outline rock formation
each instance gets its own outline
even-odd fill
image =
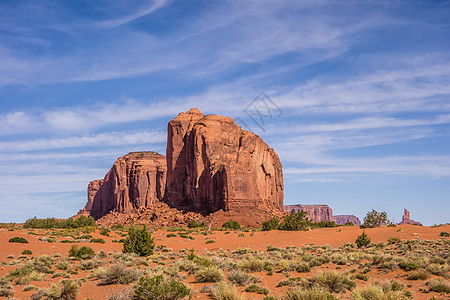
[[[133,152],[118,158],[103,180],[96,180],[90,183],[88,187],[88,201],[82,212],[90,214],[97,219],[113,211],[121,213],[126,213],[131,212],[140,207],[153,204],[163,199],[165,192],[166,170],[166,160],[164,156],[154,152]]]
[[[418,225],[422,226],[422,224],[421,223],[410,219],[410,213],[405,207],[404,212],[404,213],[402,217],[402,221],[398,224],[401,225],[409,224],[414,225]]]
[[[361,224],[359,218],[353,215],[333,215],[333,221],[338,225],[344,225],[348,222],[354,223],[352,224],[355,226],[360,226]]]
[[[283,184],[282,165],[275,151],[271,148],[258,136],[252,133],[241,129],[231,118],[214,115],[205,116],[197,109],[192,109],[185,113],[181,113],[168,124],[167,165],[167,191],[166,200],[169,205],[182,209],[190,209],[198,212],[209,213],[221,210],[228,211],[238,211],[253,210],[283,213]]]
[[[329,221],[333,221],[333,217],[332,210],[328,205],[305,205],[298,204],[294,205],[284,205],[284,207],[285,211],[290,212],[288,213],[295,212],[305,211],[308,213],[308,217],[311,221],[316,222]]]
[[[339,225],[343,225],[350,222],[357,226],[361,225],[360,221],[357,216],[351,215],[338,215],[334,216],[331,208],[327,205],[307,205],[297,204],[295,205],[284,205],[284,210],[289,213],[294,212],[306,211],[308,214],[308,218],[313,222],[332,221]]]
[[[84,209],[78,214],[89,214],[107,224],[117,219],[152,222],[158,219],[158,224],[184,224],[188,215],[182,216],[172,209],[193,212],[197,219],[200,212],[205,216],[212,213],[219,220],[233,219],[247,225],[258,225],[270,217],[283,215],[283,182],[282,165],[276,153],[259,136],[241,129],[231,118],[214,115],[204,115],[197,109],[192,109],[185,113],[181,113],[168,124],[167,158],[154,152],[134,152],[118,158],[104,179],[91,182],[88,187],[88,201]],[[156,210],[170,214],[166,219]],[[116,217],[125,212],[128,216]],[[215,223],[212,215],[208,221]]]

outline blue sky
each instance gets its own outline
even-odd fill
[[[336,214],[354,214],[362,219],[371,209],[387,212],[390,219],[399,222],[404,208],[409,208],[412,218],[428,225],[450,222],[450,3],[445,1],[265,1],[0,1],[0,206],[0,222],[19,222],[31,217],[69,217],[85,205],[87,183],[104,176],[117,157],[132,151],[152,150],[165,154],[166,123],[180,112],[196,106],[206,114],[213,113],[233,117],[245,129],[252,129],[277,151],[283,163],[285,186],[285,204],[328,204]],[[271,104],[271,110],[260,109],[264,99]],[[262,91],[271,99],[256,98]],[[264,116],[255,115],[257,108]]]

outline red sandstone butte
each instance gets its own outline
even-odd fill
[[[349,222],[352,223],[353,223],[354,226],[360,226],[361,224],[359,218],[353,215],[333,215],[333,221],[338,225],[344,225]]]
[[[81,212],[87,213],[97,219],[113,211],[121,213],[129,213],[143,206],[148,206],[157,202],[163,199],[165,191],[166,171],[166,160],[163,155],[153,152],[133,152],[118,158],[103,180],[97,180],[90,183],[88,187],[88,201],[85,208]]]
[[[288,213],[295,212],[305,211],[308,213],[308,217],[311,221],[316,222],[329,221],[333,221],[333,216],[332,209],[327,205],[305,205],[298,204],[294,205],[284,205],[284,207],[285,211],[290,212]]]
[[[410,213],[405,207],[404,212],[404,213],[402,217],[402,221],[398,224],[401,225],[410,224],[414,225],[418,225],[422,226],[422,224],[421,223],[410,219]]]
[[[166,154],[167,160],[167,189],[166,200],[169,205],[182,209],[189,209],[204,213],[212,213],[220,210],[241,212],[246,211],[261,211],[283,213],[283,181],[282,166],[277,154],[259,136],[244,130],[234,122],[232,118],[215,115],[203,115],[198,109],[194,108],[185,113],[181,113],[168,124],[168,141]]]

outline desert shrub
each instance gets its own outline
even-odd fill
[[[28,243],[28,242],[25,238],[21,237],[14,237],[8,240],[10,241],[8,242],[13,243]]]
[[[392,299],[405,300],[410,298],[407,296],[406,292],[402,292],[401,290],[392,290],[392,284],[388,283],[383,283],[375,282],[375,283],[356,289],[352,292],[351,297],[354,300],[379,300]]]
[[[190,220],[188,224],[189,229],[190,228],[193,228],[206,227],[206,223],[205,222],[201,222],[194,220]]]
[[[110,229],[106,228],[102,228],[100,231],[100,234],[104,236],[109,236]]]
[[[311,223],[309,219],[307,217],[307,212],[305,211],[301,211],[299,212],[292,212],[286,216],[282,222],[279,227],[280,230],[295,231],[305,230],[305,231],[310,229]]]
[[[315,222],[311,224],[312,228],[333,228],[338,226],[334,221],[326,220],[328,221]]]
[[[128,284],[137,280],[140,276],[140,272],[132,268],[127,267],[124,265],[119,263],[112,266],[104,272],[102,272],[96,277],[100,279],[100,285],[107,285],[120,283],[121,284]]]
[[[184,298],[190,294],[190,290],[187,286],[180,282],[173,279],[166,278],[161,275],[151,277],[142,277],[139,281],[134,290],[135,291],[135,295],[134,299],[141,300],[175,300]]]
[[[215,243],[215,241],[213,240],[208,240],[204,243],[207,244]]]
[[[299,272],[300,273],[306,273],[310,272],[311,268],[308,263],[300,262],[302,263],[298,263],[295,269],[295,271]]]
[[[275,230],[278,229],[278,228],[280,221],[278,218],[274,217],[270,219],[263,222],[262,225],[262,230],[265,231]]]
[[[22,252],[23,255],[31,255],[32,253],[32,251],[30,250],[24,249]]]
[[[258,272],[264,270],[265,265],[265,261],[261,259],[254,257],[248,257],[250,258],[243,259],[238,262],[238,267],[244,270],[251,272]]]
[[[69,280],[63,280],[57,285],[53,283],[52,283],[50,288],[44,291],[45,295],[46,296],[50,299],[61,299],[68,300],[75,299],[78,293],[79,289],[79,285],[75,281]]]
[[[429,286],[429,290],[432,291],[440,293],[446,293],[444,294],[450,293],[450,283],[446,280],[444,280],[440,278],[434,278],[427,282],[426,285]]]
[[[239,286],[243,286],[252,283],[257,283],[259,280],[255,275],[251,274],[249,274],[241,270],[234,270],[229,274],[228,278],[231,282]]]
[[[89,247],[85,246],[83,246],[79,248],[78,247],[77,245],[73,245],[69,251],[69,257],[74,257],[82,259],[90,259],[94,257],[95,253],[93,249]]]
[[[219,282],[214,285],[211,289],[210,293],[213,299],[220,300],[245,300],[244,296],[239,294],[237,290],[234,286],[229,284],[225,282]]]
[[[197,282],[216,282],[220,281],[224,279],[224,276],[221,270],[220,270],[215,266],[210,266],[206,267],[201,267],[195,274],[195,278]]]
[[[384,224],[388,223],[387,214],[386,212],[377,212],[377,211],[373,209],[372,211],[367,213],[366,217],[364,217],[364,219],[362,227],[367,228],[372,228],[379,227]]]
[[[63,270],[67,270],[69,266],[68,262],[64,261],[60,261],[56,266],[57,269]]]
[[[396,237],[391,237],[388,239],[388,243],[391,244],[395,244],[400,242],[401,240],[400,238]]]
[[[447,264],[443,264],[443,265],[435,263],[432,263],[425,268],[432,274],[441,276],[445,276],[449,269],[450,269],[448,265]]]
[[[94,238],[89,242],[94,243],[98,243],[105,244],[105,240],[101,238]]]
[[[441,233],[440,231],[440,236],[446,237],[450,237],[450,233],[443,231]]]
[[[365,281],[368,281],[369,277],[367,274],[363,274],[359,273],[357,275],[356,273],[354,277],[357,279]]]
[[[154,240],[155,239],[151,237],[151,233],[148,231],[145,225],[142,227],[136,227],[134,226],[130,228],[128,232],[128,236],[123,246],[123,253],[135,253],[141,256],[148,256],[153,254],[155,245]]]
[[[301,288],[295,288],[287,290],[285,294],[282,299],[287,300],[331,300],[338,299],[321,287],[315,286],[314,287],[308,288],[307,289]]]
[[[233,230],[237,230],[241,228],[240,224],[237,221],[231,220],[226,222],[222,225],[223,228],[227,228]]]
[[[166,237],[171,238],[172,237],[176,237],[177,235],[173,233],[170,233],[166,235]]]
[[[413,260],[403,260],[398,264],[400,268],[405,270],[406,271],[416,270],[420,268],[420,264],[417,262]]]
[[[59,221],[54,218],[40,219],[34,218],[26,220],[23,226],[25,228],[38,228],[42,229],[61,228],[69,229],[73,228],[90,227],[95,227],[96,225],[94,219],[90,216],[81,216],[76,219],[71,218],[64,220]]]
[[[430,275],[427,271],[420,269],[415,271],[414,271],[409,274],[407,278],[409,280],[425,280],[429,278],[430,276]]]
[[[313,277],[308,280],[313,284],[311,285],[316,285],[321,286],[330,292],[334,293],[338,293],[342,292],[346,289],[350,290],[356,286],[355,282],[348,279],[346,274],[334,271],[322,271],[318,273]]]
[[[134,290],[131,288],[125,288],[118,292],[114,292],[109,296],[108,300],[128,300],[133,299],[133,297],[135,294]]]
[[[355,225],[351,222],[349,221],[345,223],[344,226],[353,226]]]
[[[365,232],[364,230],[363,233],[357,237],[356,241],[355,242],[358,248],[360,248],[368,246],[371,242],[371,240]]]
[[[14,295],[14,293],[13,289],[9,283],[5,278],[0,278],[0,297],[8,297],[8,298]]]
[[[286,286],[292,287],[301,285],[304,286],[308,285],[309,283],[307,280],[301,277],[289,277],[288,279],[280,281],[277,286],[277,287],[281,287]]]
[[[268,289],[255,284],[253,284],[249,286],[243,291],[248,292],[252,292],[263,295],[268,295],[270,291]]]

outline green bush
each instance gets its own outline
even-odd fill
[[[172,237],[176,237],[177,235],[173,233],[170,233],[165,236],[169,238]]]
[[[83,246],[79,248],[78,247],[77,245],[73,245],[69,251],[69,257],[76,257],[82,259],[90,259],[94,257],[95,255],[95,253],[93,249],[89,247],[85,246]]]
[[[270,219],[263,222],[262,225],[262,230],[265,231],[275,230],[278,229],[280,221],[278,218],[274,217]]]
[[[421,269],[419,270],[418,270],[411,272],[407,278],[409,280],[425,280],[429,278],[431,274],[426,271]]]
[[[380,226],[388,223],[387,214],[386,212],[378,212],[373,209],[372,211],[367,213],[366,217],[364,219],[362,227],[365,228],[371,228],[380,227]]]
[[[101,280],[99,285],[122,284],[128,284],[133,282],[137,280],[140,276],[140,272],[132,268],[130,268],[122,264],[115,264],[108,269],[104,272],[99,274],[97,277]]]
[[[151,277],[142,277],[137,285],[134,290],[135,294],[135,299],[140,300],[173,300],[182,299],[190,294],[190,289],[184,284],[173,279],[164,278],[162,275]]]
[[[440,278],[434,278],[426,283],[427,286],[429,286],[429,290],[432,291],[440,293],[444,293],[446,294],[450,293],[450,283],[446,280],[444,280]]]
[[[94,243],[98,243],[105,244],[105,240],[101,238],[94,238],[89,242]]]
[[[95,221],[91,216],[81,216],[76,219],[71,218],[64,220],[59,221],[54,218],[40,219],[35,218],[29,219],[24,223],[23,228],[31,228],[48,229],[57,228],[68,229],[86,227],[90,226],[95,227],[96,226]]]
[[[328,220],[326,221],[316,222],[312,223],[312,228],[333,228],[339,226],[333,221]]]
[[[237,221],[232,220],[225,222],[222,226],[223,228],[227,228],[232,230],[236,230],[240,229],[241,226],[240,225]]]
[[[402,261],[398,264],[400,268],[405,270],[406,271],[416,270],[420,268],[420,267],[419,263],[413,260],[405,260],[403,261]]]
[[[449,237],[450,235],[450,233],[443,231],[441,233],[440,231],[440,236],[447,237]]]
[[[243,291],[248,292],[253,292],[259,294],[267,295],[269,294],[269,290],[268,289],[255,284],[253,284],[249,286]]]
[[[110,229],[106,228],[102,228],[100,232],[101,235],[105,236],[109,236]]]
[[[13,243],[28,243],[28,242],[25,238],[21,237],[14,237],[8,240],[10,241],[8,242]]]
[[[205,227],[207,226],[205,222],[198,222],[195,220],[190,220],[188,224],[189,229],[190,228],[194,228]]]
[[[69,280],[62,280],[59,284],[59,285],[52,283],[50,288],[44,291],[45,295],[46,296],[50,299],[55,299],[55,300],[59,299],[70,300],[75,299],[78,293],[79,289],[79,285],[75,281]]]
[[[128,232],[128,236],[123,246],[123,253],[135,253],[141,256],[148,256],[153,254],[155,245],[154,240],[155,239],[151,237],[151,233],[148,231],[145,225],[142,227],[136,227],[134,226],[130,228]]]
[[[202,282],[200,283],[207,282],[218,282],[224,279],[224,276],[221,270],[220,270],[215,266],[209,266],[205,267],[201,267],[195,274],[195,278],[197,282]]]
[[[31,252],[33,251],[29,250],[26,249],[22,251],[22,254],[25,255],[30,255],[33,253]]]
[[[286,216],[281,224],[280,223],[279,229],[282,230],[292,231],[309,230],[311,227],[311,223],[309,219],[307,217],[307,212],[305,211],[301,211],[299,212],[292,212]]]
[[[356,241],[355,242],[358,248],[360,248],[368,246],[371,242],[371,240],[365,232],[364,230],[363,233],[357,237]]]

